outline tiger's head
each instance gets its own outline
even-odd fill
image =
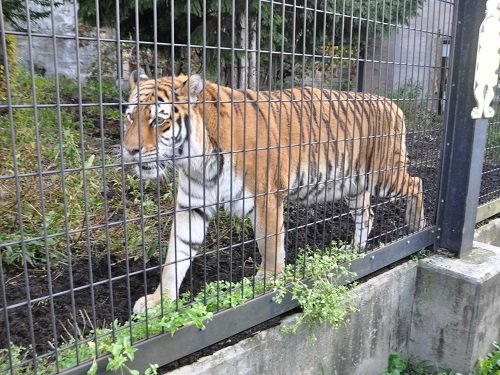
[[[165,168],[174,158],[188,155],[187,149],[195,138],[201,136],[192,129],[200,129],[196,125],[202,121],[198,111],[198,96],[203,89],[204,82],[200,75],[168,77],[161,78],[155,81],[144,76],[139,77],[138,72],[133,72],[129,80],[131,92],[124,122],[124,132],[122,148],[124,160],[137,163],[134,167],[136,173],[146,180],[156,178],[162,174]]]

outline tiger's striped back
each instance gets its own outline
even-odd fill
[[[174,280],[182,280],[192,257],[203,241],[204,228],[220,201],[233,214],[251,217],[263,262],[260,272],[280,272],[284,265],[283,201],[287,196],[291,202],[303,203],[344,199],[349,205],[355,224],[353,243],[364,247],[373,224],[370,196],[407,197],[406,221],[410,230],[417,230],[425,226],[421,179],[408,175],[404,118],[401,109],[387,98],[369,94],[305,88],[274,91],[235,90],[206,81],[195,75],[159,79],[157,87],[152,79],[133,87],[130,100],[149,104],[132,104],[127,111],[128,124],[123,145],[127,157],[147,160],[145,172],[164,167],[164,160],[174,159],[179,175],[177,228],[191,228],[191,233],[172,233],[169,249],[176,248],[179,254],[168,251],[167,263],[187,257],[189,261],[164,268],[163,283],[174,298],[179,286]],[[160,297],[158,289],[149,299],[155,301]],[[143,120],[138,121],[138,110]],[[150,156],[157,154],[156,161]]]

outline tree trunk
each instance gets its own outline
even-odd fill
[[[243,89],[247,87],[247,78],[248,60],[246,57],[245,53],[241,53],[240,57],[238,59],[238,88]],[[246,16],[243,12],[239,14],[239,47],[245,50],[248,50],[247,39]]]
[[[257,54],[256,50],[257,42],[257,24],[255,20],[252,20],[249,25],[250,49],[248,60],[248,87],[256,91],[257,85]]]

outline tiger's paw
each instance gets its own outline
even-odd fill
[[[261,267],[257,272],[255,275],[255,281],[257,282],[261,281],[266,280],[266,282],[270,282],[272,281],[279,275],[283,272],[283,268],[280,268],[275,271],[270,271],[266,270],[266,271]]]
[[[133,308],[133,312],[136,314],[142,314],[146,312],[146,310],[150,310],[157,306],[159,304],[160,300],[153,294],[142,297],[136,301]]]

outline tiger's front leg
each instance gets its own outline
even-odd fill
[[[275,276],[283,271],[285,260],[284,239],[283,216],[283,200],[275,194],[267,194],[256,199],[256,213],[254,227],[255,234],[262,262],[256,277],[262,277],[266,274]]]
[[[189,209],[178,202],[175,217],[175,221],[172,226],[166,260],[162,273],[161,281],[154,293],[141,298],[134,304],[133,313],[143,313],[148,309],[155,308],[161,301],[162,295],[173,299],[177,298],[181,284],[191,264],[192,260],[203,243],[205,232],[209,218],[209,209],[200,208]]]

